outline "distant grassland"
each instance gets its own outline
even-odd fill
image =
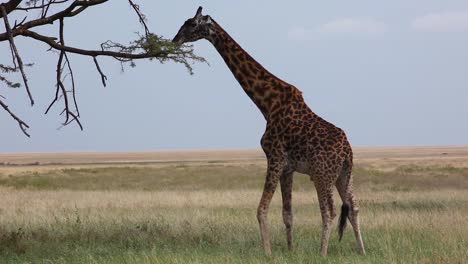
[[[153,191],[178,190],[241,190],[252,189],[261,190],[265,179],[265,166],[256,164],[226,165],[214,163],[216,164],[192,165],[177,164],[160,167],[150,167],[140,166],[69,169],[56,170],[45,172],[29,172],[18,174],[0,175],[0,185],[7,187],[50,190],[66,189],[71,190],[130,190]],[[356,166],[353,172],[354,182],[357,188],[377,190],[399,190],[404,191],[427,190],[444,188],[457,189],[468,189],[468,168],[461,168],[450,166],[424,166],[404,165],[388,171],[383,171],[378,169]],[[309,190],[313,184],[307,175],[295,174],[295,190]]]
[[[295,174],[293,199],[295,251],[287,251],[281,212],[280,190],[275,195],[269,215],[273,255],[267,258],[262,251],[256,217],[256,210],[265,178],[264,162],[225,162],[221,161],[197,163],[176,162],[155,166],[148,164],[110,165],[95,167],[72,167],[45,170],[39,166],[17,172],[0,166],[0,263],[468,263],[468,168],[464,166],[466,159],[460,158],[460,163],[452,162],[448,165],[438,162],[413,160],[388,167],[384,158],[358,163],[353,172],[356,192],[360,202],[360,215],[367,256],[357,255],[351,228],[347,228],[343,241],[339,243],[334,229],[330,242],[329,254],[325,259],[319,256],[321,221],[315,190],[307,175]],[[335,194],[335,203],[339,209],[341,202]]]

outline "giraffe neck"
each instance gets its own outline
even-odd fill
[[[231,71],[243,89],[260,110],[266,119],[268,120],[270,116],[284,104],[294,98],[302,98],[301,92],[291,85],[281,80],[269,72],[259,63],[254,59],[223,29],[217,23],[213,21],[214,25],[214,30],[208,39],[214,46],[220,54]]]

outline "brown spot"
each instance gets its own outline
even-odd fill
[[[239,59],[234,55],[230,56],[233,63],[237,65],[241,64],[240,63]]]
[[[251,76],[251,75],[247,69],[245,65],[241,65],[240,70],[242,74],[246,76],[246,77]]]
[[[263,97],[265,93],[265,90],[267,90],[263,87],[259,85],[256,85],[254,88],[256,93],[260,96]]]
[[[249,63],[248,65],[249,69],[253,74],[254,75],[258,75],[259,71],[253,63]]]

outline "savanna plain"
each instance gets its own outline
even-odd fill
[[[367,255],[363,256],[357,253],[352,230],[348,224],[342,241],[338,242],[335,219],[327,257],[319,257],[321,218],[313,184],[306,175],[295,174],[293,198],[294,226],[294,250],[288,252],[281,212],[281,196],[278,188],[271,206],[269,217],[273,255],[265,256],[261,245],[256,213],[264,182],[266,161],[260,149],[238,150],[192,150],[182,151],[43,153],[0,153],[0,263],[468,263],[468,146],[441,146],[437,147],[355,147],[355,166],[353,172],[355,192],[359,202],[361,227]],[[342,203],[335,192],[335,204],[338,210]]]

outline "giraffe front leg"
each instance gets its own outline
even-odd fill
[[[291,250],[293,249],[293,239],[292,232],[293,226],[292,203],[292,190],[293,176],[293,172],[288,171],[283,173],[280,179],[281,191],[282,195],[283,209],[282,211],[284,224],[285,224],[287,240],[288,249]]]
[[[269,162],[268,170],[263,192],[258,208],[257,213],[257,217],[259,224],[261,236],[262,241],[265,253],[270,256],[271,250],[270,240],[267,221],[267,216],[270,203],[273,196],[283,169],[282,163],[275,163]]]

